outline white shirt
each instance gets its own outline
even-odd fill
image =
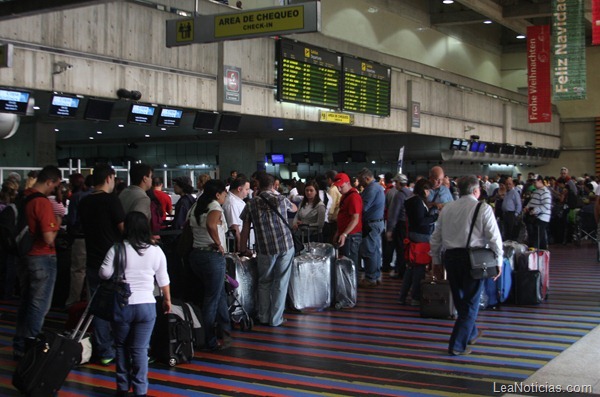
[[[151,245],[144,250],[143,249],[141,257],[126,240],[125,244],[126,252],[125,279],[129,283],[132,295],[129,298],[129,304],[155,303],[154,292],[154,282],[155,276],[158,287],[163,287],[170,284],[169,276],[167,272],[167,263],[165,255],[160,247]],[[115,252],[114,245],[107,253],[98,273],[101,279],[110,279],[114,271],[113,263]]]
[[[442,264],[441,258],[444,250],[458,248],[466,248],[471,223],[478,200],[472,195],[466,195],[457,200],[446,204],[440,214],[434,232],[431,237],[430,243],[431,247],[431,254],[434,264]],[[496,253],[498,261],[498,266],[502,266],[503,255],[502,240],[492,208],[487,204],[483,203],[481,207],[476,220],[470,242],[470,247],[483,247],[487,245]]]
[[[243,226],[243,221],[241,220],[240,215],[245,208],[246,204],[242,199],[235,195],[230,192],[226,201],[223,206],[223,209],[226,220],[229,227],[236,225],[239,226],[240,233]],[[249,239],[249,247],[253,249],[255,242],[254,230],[251,228]]]
[[[199,223],[198,223],[194,214],[197,202],[191,207],[188,213],[188,217],[193,234],[193,248],[206,248],[211,246],[215,243],[209,234],[206,225],[208,213],[214,211],[220,211],[221,223],[218,227],[218,231],[220,243],[223,247],[226,247],[226,232],[228,228],[226,219],[223,213],[223,209],[219,203],[214,199],[212,202],[208,204],[208,211],[200,215]]]

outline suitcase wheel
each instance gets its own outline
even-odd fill
[[[342,308],[342,304],[338,302],[336,303],[335,304],[335,309],[337,310],[341,310]]]
[[[168,362],[168,364],[171,368],[172,367],[176,366],[177,362],[176,358],[170,358]]]
[[[250,318],[245,318],[240,321],[240,330],[243,331],[251,331],[253,327],[254,323],[252,319]]]

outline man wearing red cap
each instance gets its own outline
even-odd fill
[[[340,248],[340,254],[352,259],[357,267],[360,265],[359,258],[359,250],[362,238],[362,200],[359,193],[351,184],[349,176],[344,173],[338,173],[335,177],[333,184],[339,190],[342,195],[340,201],[339,210],[337,218],[337,231],[334,236],[334,242],[338,244]]]

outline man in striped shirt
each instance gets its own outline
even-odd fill
[[[547,249],[547,228],[550,222],[552,201],[551,193],[545,185],[542,176],[539,174],[535,180],[535,185],[536,189],[533,193],[530,200],[525,209],[527,213],[534,217],[534,226],[532,230],[533,232],[530,241],[530,245],[540,249]]]

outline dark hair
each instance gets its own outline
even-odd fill
[[[94,167],[93,174],[93,185],[96,186],[103,185],[108,177],[116,174],[113,168],[107,164],[98,164]]]
[[[248,184],[248,181],[245,176],[239,176],[234,179],[233,180],[230,185],[230,191],[234,191],[239,187],[244,187],[247,182]]]
[[[274,181],[274,177],[271,175],[263,171],[259,172],[257,172],[256,177],[257,180],[259,185],[259,190],[263,191],[267,190],[273,187]]]
[[[425,190],[430,190],[431,188],[431,184],[428,179],[423,178],[416,182],[415,187],[414,185],[413,193],[420,198],[425,201],[428,199],[425,195]]]
[[[304,189],[305,189],[310,186],[314,187],[316,191],[316,195],[313,202],[313,208],[315,208],[321,200],[319,194],[319,187],[316,181],[314,180],[310,180],[305,184]],[[306,196],[306,193],[304,191],[304,196],[302,201],[300,205],[300,207],[304,207],[308,204],[308,200]]]
[[[163,179],[161,177],[155,176],[154,178],[153,176],[152,183],[153,187],[156,187],[161,185],[162,183],[163,185]]]
[[[145,176],[149,176],[153,171],[152,167],[146,164],[142,163],[137,163],[132,165],[130,171],[130,175],[131,185],[139,185],[142,181]]]
[[[204,186],[204,190],[202,194],[198,199],[194,213],[198,224],[200,223],[200,215],[208,211],[208,206],[211,202],[215,200],[217,193],[221,193],[226,191],[226,187],[224,183],[220,180],[214,179],[210,179]]]
[[[138,211],[132,211],[126,214],[124,224],[124,237],[139,255],[143,255],[142,251],[146,249],[148,246],[153,245],[149,222],[145,214]]]
[[[28,172],[27,175],[30,178],[37,178],[38,174],[38,171],[32,170]]]
[[[46,165],[37,175],[37,183],[43,183],[49,180],[55,182],[62,179],[62,174],[58,167],[51,165]]]
[[[71,186],[71,191],[74,193],[85,189],[86,187],[84,183],[85,179],[83,175],[80,173],[74,173],[69,176],[69,182]]]

